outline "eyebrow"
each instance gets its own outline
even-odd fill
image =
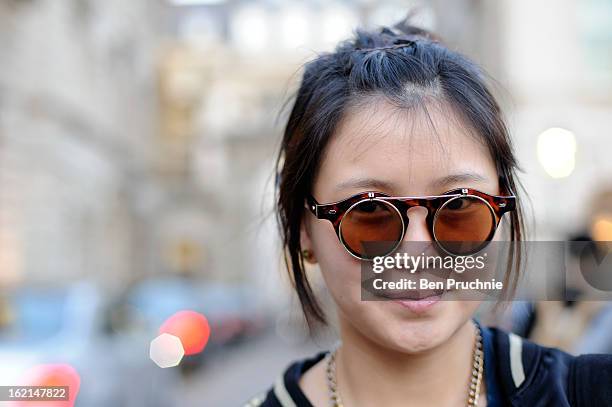
[[[467,171],[453,174],[452,174],[439,178],[430,184],[435,188],[444,188],[454,184],[461,184],[467,182],[484,182],[488,181],[488,178],[480,174],[474,172]]]
[[[353,178],[342,182],[336,185],[335,189],[338,191],[345,189],[353,188],[358,189],[377,189],[391,191],[397,186],[393,183],[388,181],[374,178]]]
[[[352,188],[357,189],[376,189],[386,191],[397,191],[399,189],[396,183],[375,178],[351,178],[336,185],[335,190],[339,191]],[[485,176],[474,172],[465,171],[463,172],[448,175],[437,179],[429,184],[435,189],[439,189],[447,187],[454,184],[461,184],[467,182],[484,182],[488,180]]]

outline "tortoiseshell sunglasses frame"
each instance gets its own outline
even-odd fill
[[[340,242],[351,255],[361,260],[372,261],[371,258],[364,257],[352,251],[342,238],[341,229],[342,220],[348,211],[360,203],[368,201],[383,201],[390,204],[398,213],[402,221],[402,234],[397,243],[385,256],[395,251],[405,236],[409,222],[407,212],[410,208],[420,206],[425,207],[428,212],[426,219],[426,223],[430,234],[443,250],[452,255],[456,255],[442,246],[436,236],[434,227],[437,216],[440,210],[453,200],[464,197],[474,197],[483,201],[489,209],[493,217],[494,223],[489,234],[483,243],[489,242],[495,233],[504,213],[516,210],[516,197],[512,195],[505,196],[491,195],[472,188],[457,188],[446,192],[441,195],[402,197],[393,197],[381,192],[371,191],[366,191],[336,202],[324,204],[319,204],[311,194],[306,197],[306,206],[316,218],[329,220],[332,224]]]

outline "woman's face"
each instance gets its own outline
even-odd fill
[[[495,165],[486,146],[455,119],[450,109],[438,106],[428,105],[429,116],[421,109],[401,111],[382,101],[378,101],[361,108],[355,108],[346,113],[325,151],[311,192],[318,202],[327,203],[340,200],[360,192],[371,190],[381,191],[393,196],[412,196],[439,195],[451,189],[461,187],[474,188],[490,194],[499,194],[498,178]],[[472,315],[480,303],[473,301],[439,301],[425,310],[413,310],[393,301],[361,301],[361,261],[351,256],[340,243],[330,221],[317,219],[308,211],[302,231],[302,248],[312,249],[328,288],[337,305],[340,320],[381,345],[401,351],[412,353],[435,347],[450,338]],[[408,209],[409,226],[404,239],[408,241],[432,241],[425,222],[426,209],[421,207]]]

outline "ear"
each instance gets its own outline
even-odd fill
[[[308,217],[311,216],[308,212],[302,219],[300,230],[300,244],[302,252],[301,254],[304,259],[307,263],[313,264],[317,264],[316,256],[314,252],[311,237],[311,233],[308,220]],[[305,256],[304,253],[306,251],[311,254],[309,256]]]

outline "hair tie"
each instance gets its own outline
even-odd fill
[[[415,41],[403,38],[399,38],[394,40],[392,45],[384,46],[369,48],[358,48],[360,47],[355,48],[356,51],[369,52],[369,51],[382,50],[397,49],[414,46],[416,43]]]

